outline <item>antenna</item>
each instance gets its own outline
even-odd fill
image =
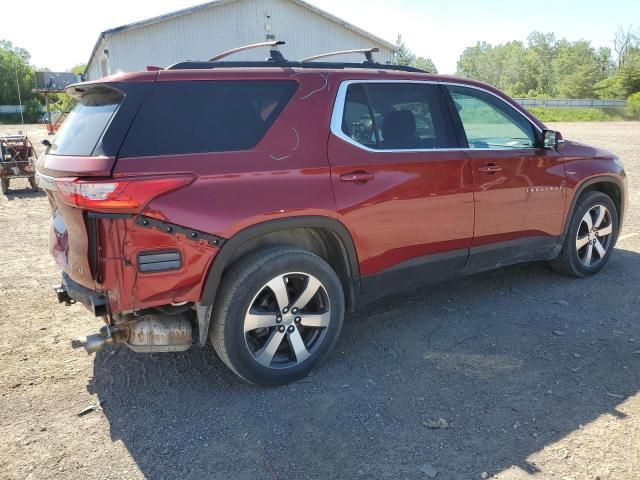
[[[365,59],[364,63],[375,63],[373,60],[372,53],[380,52],[378,47],[372,47],[374,48],[360,49],[355,49],[339,51],[321,54],[305,58],[300,61],[302,62],[306,62],[322,58],[346,54],[361,53],[365,55]]]
[[[20,112],[21,119],[21,123],[24,127],[24,116],[22,103],[21,98],[20,86],[18,78],[18,75],[17,64],[14,65],[15,69],[15,74],[17,90]]]
[[[279,45],[283,45],[287,42],[283,41],[272,41],[268,42],[265,42],[247,45],[239,47],[229,50],[222,52],[210,58],[208,61],[212,62],[217,61],[233,54],[241,52],[246,50],[264,47],[271,47],[270,58],[272,58],[272,61],[284,61],[284,58],[281,53],[277,50]],[[274,52],[278,52],[275,55]]]

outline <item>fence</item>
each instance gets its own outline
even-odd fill
[[[24,105],[20,106],[21,105],[0,105],[0,114],[19,114],[24,111],[25,107]],[[39,106],[38,111],[43,112],[46,110],[44,106]]]
[[[627,104],[627,100],[615,99],[553,99],[531,98],[516,98],[515,101],[525,107],[549,107],[572,108],[626,108]]]
[[[24,111],[24,106],[16,105],[0,105],[0,114],[19,114],[23,109]]]

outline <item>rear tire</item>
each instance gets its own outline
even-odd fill
[[[583,195],[578,201],[559,256],[549,262],[554,270],[565,275],[581,278],[598,273],[607,262],[612,252],[617,239],[619,225],[617,211],[615,205],[609,196],[599,191],[592,191]]]
[[[281,385],[300,379],[325,360],[333,348],[342,328],[345,307],[342,285],[334,270],[323,259],[308,251],[286,246],[265,247],[251,253],[234,265],[224,275],[212,316],[213,323],[210,335],[216,353],[232,371],[249,383],[266,385]]]

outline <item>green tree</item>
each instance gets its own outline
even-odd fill
[[[407,66],[411,65],[416,59],[416,57],[406,45],[403,40],[401,34],[398,34],[396,40],[396,61],[398,65]]]
[[[483,67],[486,61],[487,52],[494,47],[486,42],[478,42],[475,46],[466,48],[463,52],[457,64],[457,75],[462,76],[467,78],[480,79],[484,77]]]
[[[633,117],[640,118],[640,92],[637,92],[629,96],[628,101],[628,107],[629,114]]]
[[[78,64],[69,69],[69,72],[73,73],[77,75],[83,75],[86,69],[86,64]]]
[[[437,74],[438,72],[436,67],[432,60],[429,58],[418,56],[410,65],[430,73]]]
[[[603,70],[601,53],[592,48],[589,42],[583,40],[571,43],[564,40],[558,43],[555,56],[552,61],[552,68],[555,75],[555,91],[559,96],[569,98],[590,98],[594,96],[594,88],[597,83],[605,78],[607,72]]]
[[[474,46],[465,49],[457,64],[458,75],[483,81],[505,91],[513,96],[587,98],[598,96],[609,98],[625,98],[631,93],[640,89],[640,55],[636,56],[633,47],[627,47],[625,51],[625,64],[615,73],[614,63],[611,50],[607,48],[594,49],[589,42],[584,40],[570,42],[565,39],[557,39],[554,34],[538,32],[533,32],[528,36],[526,44],[516,41],[494,46],[485,42],[479,42]]]
[[[535,94],[539,87],[536,76],[535,58],[535,53],[528,49],[522,42],[513,41],[503,45],[493,46],[485,42],[478,42],[475,46],[465,49],[458,63],[457,74],[463,76],[480,80],[493,85],[515,96],[530,96]]]
[[[594,85],[594,93],[597,98],[608,99],[620,99],[626,97],[626,92],[624,87],[622,84],[618,75],[615,75],[602,80]]]
[[[3,50],[11,52],[19,58],[24,64],[29,64],[30,60],[30,55],[26,49],[19,47],[14,46],[11,41],[0,39],[0,50]]]
[[[558,41],[553,33],[545,33],[534,31],[528,36],[527,43],[526,61],[527,65],[527,73],[531,78],[531,83],[534,87],[531,93],[534,96],[554,96],[557,92],[554,75],[551,64],[556,55],[558,48]]]
[[[609,77],[613,73],[614,69],[614,63],[612,55],[612,52],[610,48],[600,47],[596,53],[596,62],[598,70],[600,74],[603,78]]]
[[[396,62],[398,65],[415,67],[426,71],[430,73],[437,73],[437,68],[431,59],[415,55],[406,45],[403,40],[401,34],[398,34],[396,41]]]
[[[35,87],[35,74],[33,68],[29,65],[30,55],[26,50],[18,47],[14,47],[11,42],[4,40],[0,40],[0,104],[9,104],[13,105],[18,104],[18,83],[20,90],[20,96],[23,103],[35,97],[31,90]]]
[[[626,51],[624,63],[607,78],[598,82],[594,88],[595,94],[600,98],[625,98],[637,92],[640,92],[640,47],[632,47]]]
[[[30,123],[38,123],[42,115],[42,106],[38,99],[33,98],[26,101],[23,105],[23,117],[25,122]]]
[[[619,69],[616,75],[618,76],[620,83],[627,95],[630,95],[636,92],[640,92],[640,46],[631,48],[626,54],[624,64]]]

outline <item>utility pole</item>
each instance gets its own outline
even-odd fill
[[[24,127],[24,119],[22,106],[21,99],[20,87],[19,82],[17,64],[14,64],[15,73],[17,90],[18,94],[19,106],[21,119],[21,123]]]

